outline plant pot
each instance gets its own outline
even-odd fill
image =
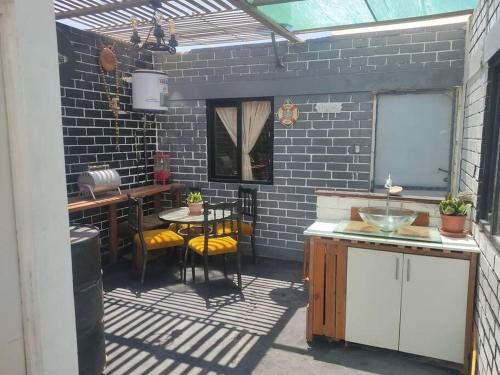
[[[188,203],[189,213],[194,216],[197,215],[201,215],[202,213],[203,203],[201,202],[197,202],[199,203]]]
[[[465,215],[459,216],[445,215],[441,214],[442,230],[446,232],[453,233],[463,233],[466,217]]]

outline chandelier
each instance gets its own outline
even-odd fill
[[[165,40],[165,33],[162,27],[163,16],[158,11],[162,6],[162,0],[151,0],[150,5],[154,10],[150,28],[145,41],[141,44],[141,38],[137,29],[139,22],[136,17],[132,17],[130,21],[133,29],[130,41],[135,47],[153,51],[164,51],[175,55],[178,43],[175,37],[174,30],[174,25],[172,19],[168,23],[168,30],[170,37],[167,44]],[[153,39],[155,40],[150,40],[151,35]]]

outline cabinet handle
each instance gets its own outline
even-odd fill
[[[411,281],[410,280],[410,259],[407,259],[407,282]]]
[[[399,257],[397,257],[396,260],[396,264],[395,279],[398,280],[399,278]]]

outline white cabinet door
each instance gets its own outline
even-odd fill
[[[469,261],[464,260],[405,254],[401,314],[400,343],[399,347],[400,351],[436,358],[463,364],[467,298]]]
[[[349,247],[348,252],[346,306],[346,328],[345,337],[347,341],[396,350],[398,349],[402,277],[403,255],[397,253]]]

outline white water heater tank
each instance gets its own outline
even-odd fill
[[[165,72],[152,70],[136,70],[132,75],[132,102],[133,110],[141,112],[165,112],[168,108],[167,104],[168,96],[168,77]]]

